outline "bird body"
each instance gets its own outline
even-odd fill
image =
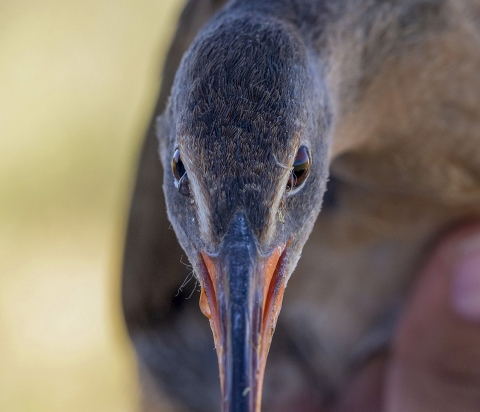
[[[288,284],[266,371],[263,411],[313,410],[334,395],[354,367],[388,344],[398,311],[431,242],[451,225],[480,215],[480,5],[474,0],[341,1],[323,0],[231,1],[193,38],[196,32],[224,2],[195,0],[187,5],[171,50],[157,113],[161,113],[173,82],[171,96],[164,114],[155,121],[165,173],[163,178],[157,161],[154,137],[150,134],[145,143],[131,211],[124,263],[123,300],[126,322],[139,357],[150,404],[163,389],[179,410],[210,411],[218,408],[220,397],[217,366],[207,322],[199,319],[199,311],[177,291],[182,275],[178,263],[180,252],[161,210],[164,202],[158,186],[163,179],[169,218],[203,286],[199,270],[199,249],[208,267],[210,256],[222,256],[225,242],[235,231],[232,222],[244,222],[262,256],[268,256],[279,244],[286,253],[285,274]],[[303,185],[290,193],[284,189],[296,153],[303,145],[308,148],[312,168]],[[181,196],[169,169],[174,150],[180,149],[191,197]],[[173,74],[183,53],[193,40],[174,81]],[[328,186],[322,210],[317,218],[328,177]]]

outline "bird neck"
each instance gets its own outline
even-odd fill
[[[416,0],[403,0],[398,2],[362,0],[339,1],[335,0],[232,0],[224,11],[229,12],[261,15],[265,18],[280,22],[299,38],[304,46],[308,57],[308,65],[314,81],[320,84],[328,97],[328,110],[331,116],[331,159],[364,144],[368,136],[375,134],[377,130],[392,127],[381,122],[396,115],[401,123],[398,111],[385,109],[389,103],[385,96],[398,94],[406,95],[406,90],[395,89],[395,83],[407,83],[412,85],[410,96],[418,94],[414,89],[418,82],[409,81],[409,71],[422,72],[422,66],[415,66],[415,53],[425,53],[430,39],[442,36],[446,30],[452,30],[447,23],[450,19],[449,2]],[[380,107],[384,112],[381,117],[378,112]],[[439,49],[437,55],[444,51]],[[448,60],[447,49],[445,55]]]

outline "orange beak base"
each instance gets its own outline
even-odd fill
[[[265,365],[273,334],[281,307],[285,286],[286,246],[279,246],[267,255],[260,254],[243,215],[237,215],[233,220],[220,248],[220,252],[214,256],[204,251],[200,252],[200,274],[202,290],[200,300],[200,309],[209,320],[213,333],[217,353],[222,393],[222,412],[260,412],[261,398]]]

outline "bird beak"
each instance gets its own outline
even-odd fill
[[[202,287],[200,302],[201,310],[210,321],[217,352],[223,398],[222,405],[224,412],[260,412],[262,387],[266,360],[275,327],[281,307],[285,285],[285,245],[279,246],[266,255],[262,255],[258,250],[255,238],[242,214],[237,214],[232,221],[221,245],[219,253],[214,256],[204,251],[200,253],[202,270],[200,275]]]

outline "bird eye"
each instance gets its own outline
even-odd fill
[[[181,195],[187,196],[190,194],[189,183],[188,177],[184,166],[182,161],[181,161],[179,149],[176,149],[173,156],[171,165],[173,174],[175,178],[175,185],[179,191]]]
[[[287,183],[287,190],[293,190],[297,188],[302,185],[309,173],[310,161],[309,154],[306,147],[300,147],[295,158],[292,168],[291,172],[290,177]]]

